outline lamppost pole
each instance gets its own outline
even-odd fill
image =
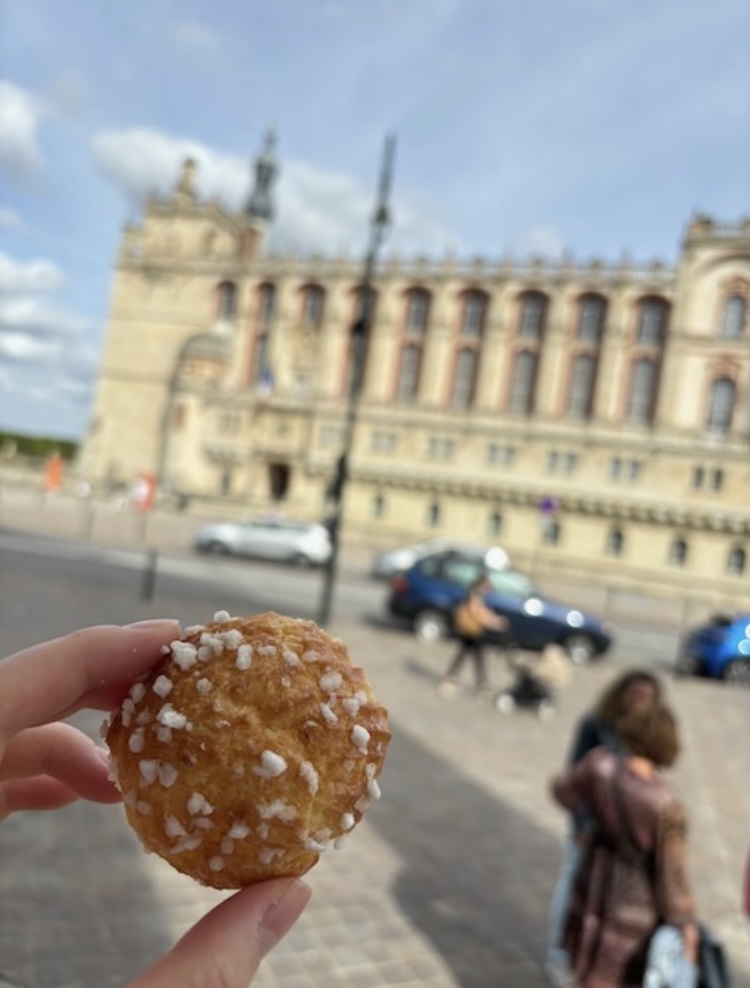
[[[392,177],[396,142],[394,136],[387,136],[385,143],[380,175],[376,206],[371,222],[369,242],[364,264],[359,315],[351,330],[351,374],[349,384],[348,403],[342,442],[342,449],[329,490],[331,504],[330,525],[332,550],[324,571],[324,582],[317,622],[324,626],[328,624],[331,616],[333,590],[337,572],[343,496],[349,477],[349,463],[355,431],[373,310],[373,283],[378,254],[390,222],[388,203]]]

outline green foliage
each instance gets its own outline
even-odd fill
[[[70,440],[59,439],[52,437],[38,437],[21,435],[0,430],[0,450],[6,450],[10,447],[15,449],[18,455],[45,458],[55,451],[59,452],[63,459],[69,461],[75,457],[78,449],[78,443]]]

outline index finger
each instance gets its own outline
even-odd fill
[[[180,623],[172,620],[158,620],[127,626],[99,626],[83,629],[57,639],[30,647],[0,662],[0,746],[20,730],[58,719],[84,706],[87,693],[130,682],[148,670],[161,656],[161,648],[180,636]]]

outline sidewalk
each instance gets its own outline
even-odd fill
[[[349,849],[326,856],[308,876],[315,895],[297,927],[266,961],[254,986],[266,988],[541,988],[547,905],[557,870],[565,819],[546,796],[547,778],[561,765],[574,720],[615,672],[606,662],[576,672],[555,720],[546,725],[530,714],[501,715],[466,691],[450,702],[439,698],[434,687],[451,653],[451,645],[421,646],[409,634],[353,622],[339,622],[336,628],[390,710],[394,738],[382,779],[383,797],[352,836]],[[222,895],[194,884],[157,858],[142,854],[119,809],[80,804],[54,814],[18,815],[0,827],[0,853],[4,862],[0,903],[0,970],[10,981],[39,988],[119,988],[169,945]],[[709,682],[667,683],[684,734],[685,752],[675,776],[690,809],[692,874],[703,917],[724,940],[731,955],[736,988],[750,988],[750,926],[739,914],[741,866],[750,840],[750,694]],[[15,573],[0,592],[0,636],[4,650],[94,621],[127,621],[168,612],[190,623],[210,617],[208,599],[159,597],[146,607],[101,583],[84,586],[60,579],[53,568],[46,575]],[[101,717],[82,716],[81,725],[95,736]],[[500,662],[492,669],[497,687],[507,678]],[[241,599],[222,602],[235,614],[243,607]]]

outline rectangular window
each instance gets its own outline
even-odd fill
[[[712,491],[717,492],[722,490],[724,485],[724,471],[720,468],[715,468],[710,471],[709,476],[709,487]]]
[[[436,437],[431,437],[428,442],[428,447],[427,454],[429,459],[444,460],[448,460],[453,457],[455,445],[453,440]]]
[[[562,463],[563,465],[563,470],[566,474],[570,474],[574,472],[578,464],[578,455],[572,451],[564,454]]]
[[[628,479],[633,482],[637,481],[640,477],[642,464],[641,461],[633,459],[628,462]]]
[[[516,450],[513,446],[490,443],[487,447],[487,464],[495,466],[511,466],[515,459]]]
[[[610,460],[609,471],[610,479],[615,480],[619,479],[622,468],[622,460],[618,457],[614,457]]]
[[[398,442],[398,436],[394,433],[376,430],[371,433],[370,438],[370,451],[378,453],[391,454],[395,452]]]
[[[550,450],[547,455],[546,468],[548,473],[553,473],[557,471],[560,457],[556,450]]]
[[[342,431],[340,426],[336,425],[323,425],[320,431],[320,441],[321,445],[329,447],[339,445],[342,440]]]
[[[702,489],[705,479],[705,470],[703,466],[697,466],[693,468],[692,475],[692,487],[697,490]]]

